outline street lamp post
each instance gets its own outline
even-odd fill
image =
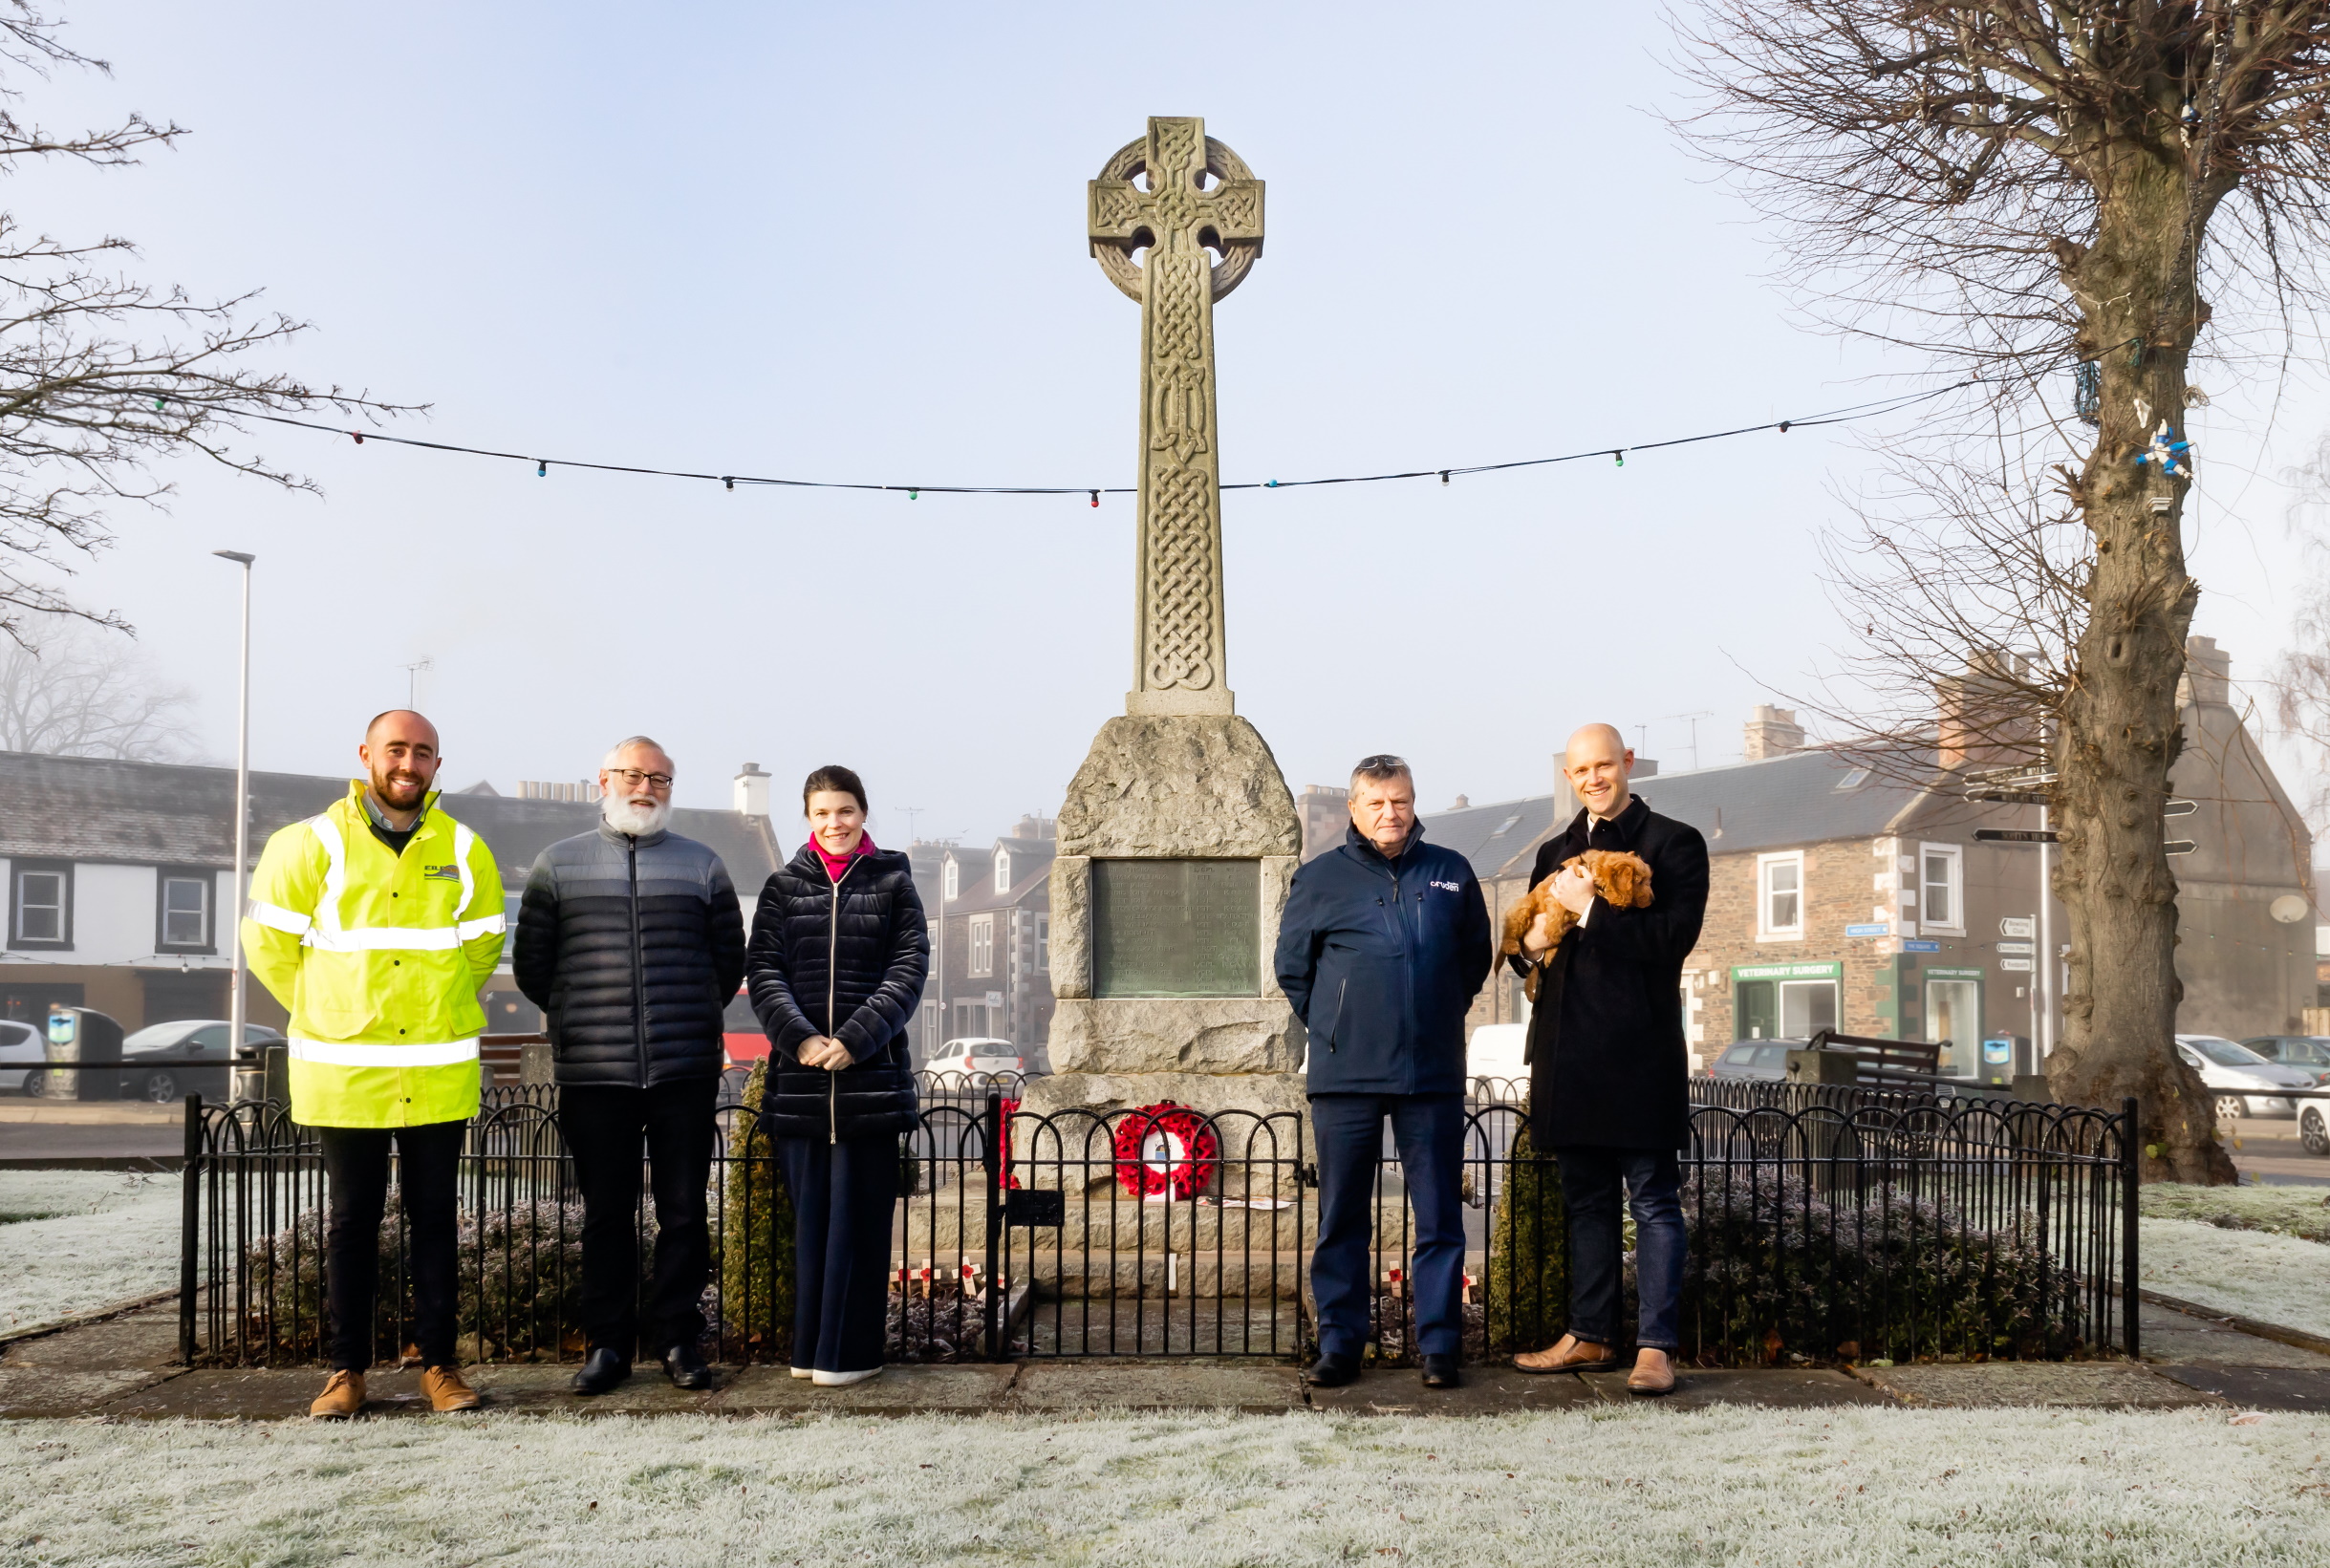
[[[240,565],[242,573],[241,635],[232,908],[228,917],[230,971],[229,1055],[230,1075],[241,1062],[246,1040],[248,1017],[247,984],[240,941],[240,924],[246,900],[248,860],[251,569],[256,557],[248,553],[217,549],[213,554]]]

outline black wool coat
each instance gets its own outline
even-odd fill
[[[852,859],[836,885],[812,845],[807,845],[762,888],[748,948],[745,985],[754,1010],[772,1044],[771,1084],[763,1103],[774,1133],[830,1141],[910,1130],[917,1105],[906,1033],[925,982],[930,951],[925,920],[905,853],[881,851]],[[842,1042],[855,1061],[838,1072],[802,1065],[795,1053],[807,1041],[821,1034]]]
[[[594,831],[553,843],[537,858],[524,891],[511,965],[520,990],[544,1010],[557,1081],[562,1085],[634,1087],[719,1076],[724,1064],[723,1014],[744,976],[744,934],[737,897],[722,860],[707,846],[665,830],[635,837],[602,825]]]
[[[1538,1148],[1587,1147],[1650,1150],[1682,1149],[1688,1144],[1687,1055],[1680,992],[1681,971],[1701,929],[1709,889],[1709,857],[1702,834],[1687,825],[1656,814],[1640,796],[1588,842],[1586,811],[1541,848],[1531,876],[1532,889],[1586,848],[1631,850],[1650,867],[1652,903],[1646,909],[1616,908],[1597,898],[1585,924],[1572,929],[1554,952],[1539,988],[1529,1033],[1533,1138]]]

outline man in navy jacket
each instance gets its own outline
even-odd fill
[[[1412,1263],[1416,1339],[1428,1387],[1454,1387],[1458,1382],[1463,1240],[1460,1192],[1465,1076],[1465,1015],[1494,963],[1484,894],[1464,856],[1422,842],[1411,770],[1397,756],[1363,759],[1349,781],[1350,827],[1344,845],[1300,868],[1294,878],[1274,959],[1278,981],[1308,1030],[1307,1090],[1318,1149],[1321,1220],[1312,1274],[1322,1351],[1308,1377],[1321,1386],[1347,1384],[1357,1376],[1370,1324],[1371,1200],[1385,1118],[1390,1118],[1417,1230]]]

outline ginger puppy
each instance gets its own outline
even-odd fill
[[[1615,908],[1648,908],[1652,902],[1650,867],[1640,857],[1626,851],[1589,850],[1564,863],[1561,870],[1581,863],[1591,876],[1600,898]],[[1499,962],[1521,951],[1522,939],[1539,913],[1550,913],[1555,951],[1578,918],[1552,897],[1552,877],[1548,875],[1510,909],[1503,922],[1499,953]],[[1542,968],[1527,977],[1524,995],[1534,1003]]]

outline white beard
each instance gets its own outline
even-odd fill
[[[617,832],[636,837],[649,835],[662,830],[672,808],[667,802],[652,802],[643,804],[609,795],[602,797],[602,818],[611,828]]]

